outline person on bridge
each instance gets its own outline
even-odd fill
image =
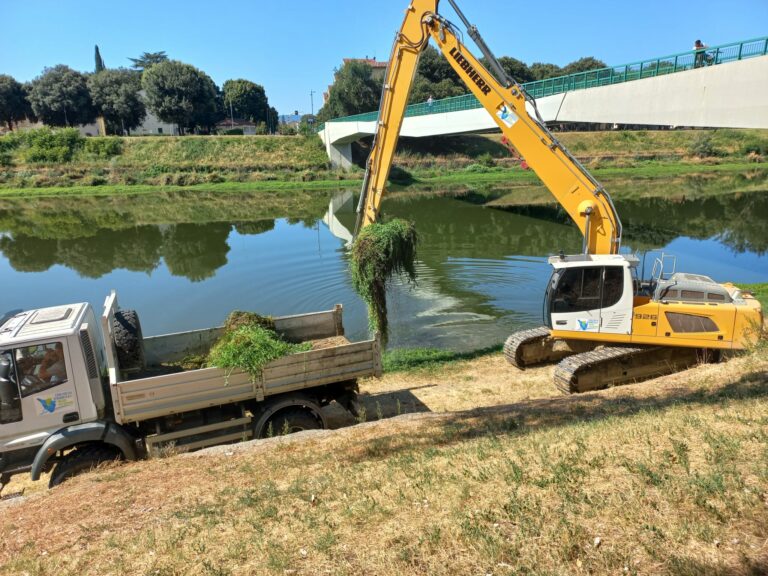
[[[706,54],[705,50],[709,47],[703,43],[699,38],[695,42],[693,49],[696,50],[694,65],[694,69],[703,66],[705,62]]]
[[[430,94],[426,102],[427,102],[428,107],[431,108],[433,105],[434,100],[431,94]]]

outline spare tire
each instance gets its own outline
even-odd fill
[[[145,369],[145,358],[142,331],[137,312],[133,310],[121,310],[114,313],[113,328],[113,336],[117,354],[118,366],[121,372],[137,372]]]

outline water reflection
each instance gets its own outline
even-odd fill
[[[346,325],[352,338],[366,335],[365,308],[350,288],[345,248],[354,226],[354,199],[351,191],[334,195],[308,195],[306,200],[290,205],[274,203],[265,194],[205,197],[177,194],[161,203],[157,198],[57,200],[0,205],[0,270],[4,277],[0,311],[88,299],[97,305],[109,288],[119,288],[125,302],[147,314],[146,332],[153,333],[203,327],[220,321],[233,306],[280,314],[303,312],[344,304]],[[540,322],[543,287],[549,274],[545,256],[558,251],[575,252],[581,249],[581,235],[562,210],[550,204],[499,206],[500,193],[470,192],[452,196],[405,194],[390,197],[384,204],[385,214],[415,220],[420,237],[418,287],[414,290],[395,283],[390,295],[393,346],[431,345],[465,349],[499,343],[510,331]],[[669,246],[678,253],[678,266],[732,281],[768,281],[768,226],[768,194],[752,192],[698,197],[638,198],[616,202],[625,227],[625,246],[638,251]]]

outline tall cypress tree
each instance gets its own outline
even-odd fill
[[[105,65],[102,57],[101,57],[98,45],[95,45],[95,74],[105,69]]]

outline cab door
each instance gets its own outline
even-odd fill
[[[579,266],[575,267],[564,268],[560,271],[556,286],[552,292],[550,309],[551,314],[552,330],[558,330],[580,332],[599,332],[601,313],[600,307],[601,295],[602,266]]]
[[[19,392],[21,409],[21,420],[0,426],[0,444],[3,450],[13,450],[40,445],[52,432],[80,421],[80,411],[66,338],[21,347],[13,349],[14,373]]]

